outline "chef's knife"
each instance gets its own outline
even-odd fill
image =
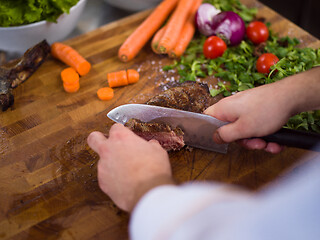
[[[190,146],[222,153],[227,153],[228,144],[216,144],[212,138],[214,131],[218,128],[228,123],[229,122],[224,122],[208,115],[157,106],[142,104],[125,104],[127,105],[122,105],[110,111],[107,115],[113,121],[124,124],[131,118],[135,118],[145,122],[161,122],[166,123],[173,127],[179,127],[183,130],[185,143]],[[287,146],[319,151],[320,141],[320,134],[283,128],[275,133],[261,138],[269,142],[273,142]]]
[[[125,104],[127,105],[122,105],[110,111],[107,115],[113,121],[124,124],[130,119],[133,118],[137,119],[143,122],[153,122],[166,123],[173,127],[180,127],[184,133],[184,141],[186,145],[199,148],[222,153],[226,153],[227,151],[228,144],[216,144],[212,138],[215,130],[226,123],[219,120],[208,115],[168,108],[151,105],[141,104]]]

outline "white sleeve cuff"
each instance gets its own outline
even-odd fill
[[[146,194],[142,198],[138,203],[132,214],[129,227],[130,235],[132,240],[151,239],[155,239],[159,240],[168,239],[180,225],[202,209],[210,205],[216,201],[222,201],[225,199],[239,195],[240,191],[230,191],[230,186],[223,185],[219,184],[191,183],[180,186],[170,185],[160,186],[151,190]]]

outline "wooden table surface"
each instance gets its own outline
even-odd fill
[[[6,112],[0,113],[0,239],[128,239],[127,227],[129,215],[119,210],[105,194],[98,187],[96,171],[97,155],[91,151],[86,143],[86,138],[91,131],[98,130],[107,133],[113,122],[106,117],[107,112],[117,106],[127,103],[142,103],[160,90],[164,82],[176,76],[161,72],[161,66],[170,63],[170,59],[153,54],[148,45],[134,61],[124,64],[117,59],[117,51],[120,45],[133,30],[151,12],[145,11],[107,25],[81,36],[65,41],[76,49],[92,63],[93,67],[89,74],[81,78],[79,92],[73,94],[65,93],[58,73],[66,66],[50,57],[31,78],[14,90],[15,100],[14,106]],[[262,151],[248,151],[232,143],[227,154],[222,154],[196,149],[189,151],[185,149],[169,154],[175,178],[181,182],[197,180],[212,180],[240,185],[251,190],[257,190],[272,181],[284,178],[287,172],[291,171],[304,162],[319,155],[319,153],[290,148],[277,155],[268,154]],[[260,3],[252,0],[241,1],[251,7],[259,7],[258,16],[266,18],[272,25],[273,30],[283,36],[288,35],[302,40],[301,46],[320,48],[320,41]],[[106,73],[131,67],[140,69],[141,79],[138,83],[115,90],[115,97],[110,101],[99,101],[96,95],[97,89],[106,85]]]

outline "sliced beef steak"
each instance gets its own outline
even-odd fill
[[[208,85],[195,82],[186,82],[171,88],[150,99],[146,104],[172,108],[194,112],[201,113],[208,107],[217,101],[210,96]],[[172,127],[163,123],[145,123],[135,119],[130,119],[125,125],[141,137],[147,140],[155,139],[158,140],[162,147],[168,151],[173,150],[180,150],[185,144],[183,138],[183,132],[180,128],[172,129]]]
[[[194,112],[201,113],[208,107],[213,104],[211,102],[212,97],[210,95],[209,89],[207,85],[200,83],[188,81],[183,83],[179,86],[173,87],[159,94],[148,100],[146,104],[172,108],[188,111]]]
[[[183,133],[180,128],[176,128],[172,129],[169,125],[162,123],[151,123],[153,122],[147,123],[142,122],[139,120],[135,119],[131,119],[124,125],[127,127],[139,136],[149,141],[149,140],[153,139],[157,140],[164,149],[168,151],[173,150],[179,150],[184,146]]]

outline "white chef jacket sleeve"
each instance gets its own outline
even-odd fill
[[[314,240],[320,240],[320,166],[319,162],[287,179],[280,184],[268,188],[254,195],[230,186],[217,183],[191,183],[179,186],[169,185],[158,187],[150,191],[139,201],[132,214],[129,227],[130,235],[132,240],[164,240],[168,239],[177,240],[201,239],[222,240],[272,240],[281,239],[299,240],[303,239]]]

